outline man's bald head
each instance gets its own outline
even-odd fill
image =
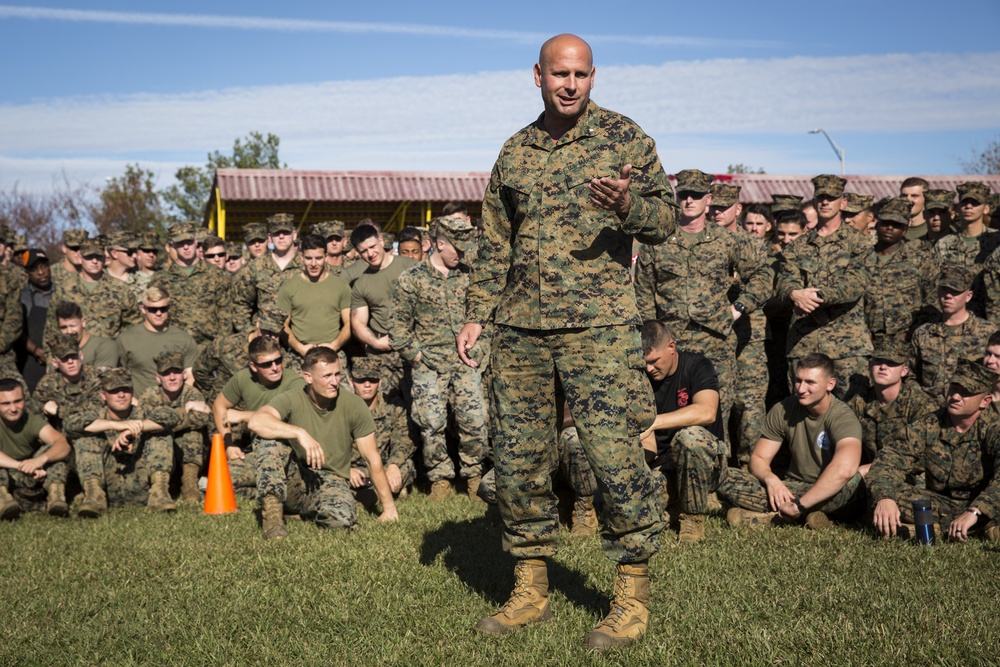
[[[539,64],[543,66],[554,57],[554,54],[561,53],[565,50],[581,50],[585,52],[587,60],[592,68],[593,64],[593,57],[591,48],[587,42],[575,35],[566,33],[555,36],[549,39],[542,45],[539,55]]]

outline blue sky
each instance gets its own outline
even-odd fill
[[[229,149],[234,139],[256,130],[281,136],[281,156],[292,168],[457,171],[488,171],[504,138],[535,118],[542,105],[529,73],[543,38],[559,32],[575,32],[591,40],[598,69],[594,100],[634,118],[656,139],[667,171],[692,167],[723,172],[729,163],[744,163],[777,174],[810,174],[840,170],[835,154],[822,136],[806,134],[813,127],[826,128],[846,151],[848,174],[944,174],[961,172],[959,161],[1000,134],[1000,1],[934,2],[686,2],[570,3],[316,2],[57,2],[6,5],[0,0],[0,55],[7,64],[0,79],[0,186],[45,191],[62,172],[74,183],[100,183],[134,161],[154,171],[165,186],[181,164],[204,164],[206,152]]]

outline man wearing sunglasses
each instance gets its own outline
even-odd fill
[[[31,412],[45,416],[55,429],[62,430],[65,416],[79,411],[96,398],[99,380],[98,374],[94,367],[84,363],[77,336],[73,334],[59,333],[54,337],[51,349],[51,363],[56,372],[48,372],[42,377],[31,397]]]
[[[249,343],[249,367],[238,371],[225,384],[213,403],[213,414],[216,431],[224,436],[232,481],[236,489],[256,489],[256,480],[252,435],[244,426],[254,412],[279,394],[292,389],[301,389],[305,383],[297,372],[285,372],[281,347],[276,338],[269,335],[260,335]]]
[[[214,265],[199,259],[195,223],[184,222],[171,225],[168,231],[170,243],[176,254],[176,261],[155,275],[149,285],[165,289],[172,299],[172,321],[178,327],[188,332],[199,345],[231,332],[230,289],[230,278],[228,273]]]
[[[80,252],[82,243],[88,238],[88,231],[80,229],[68,229],[63,232],[61,249],[63,258],[51,268],[52,282],[57,285],[64,283],[69,276],[78,276],[81,270],[82,257]]]
[[[147,389],[156,385],[156,356],[166,348],[173,347],[182,350],[184,360],[185,382],[193,384],[192,367],[197,357],[198,347],[192,336],[182,329],[171,324],[171,295],[161,288],[154,286],[145,290],[140,308],[143,316],[143,322],[123,331],[117,341],[122,366],[131,374],[137,394],[141,396]]]
[[[61,302],[73,302],[79,305],[83,316],[87,321],[88,330],[92,335],[114,338],[126,328],[141,321],[141,317],[136,298],[127,285],[107,275],[104,267],[105,249],[96,239],[86,239],[80,247],[82,262],[80,275],[57,285],[51,301],[57,307],[48,309],[45,330],[45,339],[47,350],[54,334],[59,331],[55,313]]]

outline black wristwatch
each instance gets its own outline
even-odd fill
[[[748,309],[746,307],[742,302],[738,301],[733,304],[734,309],[741,314],[746,314]]]
[[[807,508],[802,504],[799,497],[793,498],[793,502],[800,512],[800,513],[804,514],[807,512]]]

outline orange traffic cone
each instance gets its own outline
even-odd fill
[[[234,490],[229,470],[223,436],[219,434],[213,434],[207,486],[205,495],[204,514],[222,514],[235,512],[237,509]]]

